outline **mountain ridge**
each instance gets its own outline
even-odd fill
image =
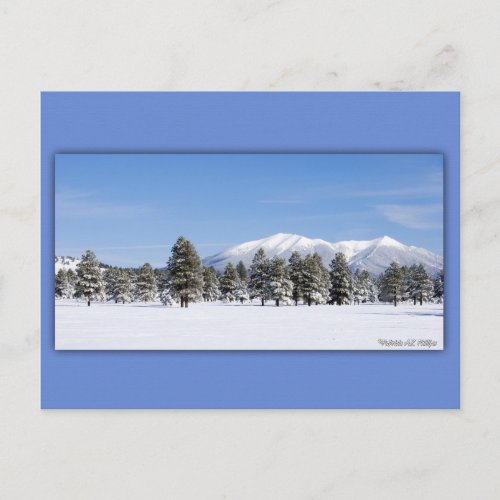
[[[300,235],[288,233],[278,233],[268,237],[243,243],[236,245],[216,254],[203,259],[203,265],[212,267],[221,272],[229,262],[235,265],[241,260],[248,268],[255,253],[259,248],[263,248],[267,256],[271,258],[277,255],[287,261],[293,251],[298,251],[303,257],[307,254],[317,252],[321,257],[324,264],[328,267],[336,252],[344,253],[352,270],[361,269],[376,275],[382,272],[394,261],[402,265],[423,264],[427,271],[433,274],[443,268],[443,257],[424,248],[406,245],[386,235],[372,240],[355,240],[341,241],[332,243],[321,239],[311,239]]]

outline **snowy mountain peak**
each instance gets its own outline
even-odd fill
[[[396,240],[386,235],[383,236],[375,240],[372,241],[377,242],[378,245],[390,246],[397,247],[402,247],[406,246]]]
[[[401,265],[423,264],[430,273],[435,274],[443,265],[442,257],[425,249],[412,246],[407,246],[388,236],[366,241],[343,241],[331,243],[321,239],[312,239],[296,234],[278,233],[264,238],[243,243],[232,247],[215,255],[203,259],[203,265],[212,266],[217,270],[222,271],[229,262],[235,265],[241,260],[248,267],[250,266],[254,255],[259,248],[263,249],[268,257],[272,258],[276,255],[287,261],[294,250],[303,256],[317,252],[327,267],[338,251],[344,253],[352,270],[365,269],[371,273],[376,274],[384,271],[393,260]]]

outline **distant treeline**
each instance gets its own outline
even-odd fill
[[[364,269],[352,272],[343,253],[337,253],[327,269],[317,253],[303,257],[295,251],[287,261],[278,257],[268,258],[262,248],[257,251],[248,270],[241,261],[234,267],[230,262],[221,274],[212,267],[203,267],[199,256],[193,244],[181,236],[174,245],[165,270],[154,269],[147,263],[138,269],[103,266],[92,251],[85,252],[75,271],[60,269],[55,277],[55,293],[57,298],[82,298],[90,305],[92,301],[112,301],[120,303],[161,301],[165,306],[177,303],[186,308],[190,302],[205,301],[245,302],[256,298],[263,306],[270,300],[277,306],[284,304],[334,304],[339,305],[381,302],[392,302],[395,306],[400,302],[442,302],[444,298],[444,275],[442,270],[431,278],[422,265],[400,266],[394,261],[381,275],[373,276]]]

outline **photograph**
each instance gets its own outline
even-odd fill
[[[443,154],[207,154],[57,154],[55,160],[55,347],[59,350],[442,350],[444,346],[443,311],[444,307]]]

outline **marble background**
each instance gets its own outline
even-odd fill
[[[173,499],[343,499],[500,498],[500,322],[495,310],[500,276],[500,63],[500,3],[495,0],[346,1],[252,0],[56,1],[0,0],[0,310],[0,496],[4,499],[168,498]],[[460,90],[462,94],[462,411],[39,411],[39,91],[45,90],[388,90]]]

